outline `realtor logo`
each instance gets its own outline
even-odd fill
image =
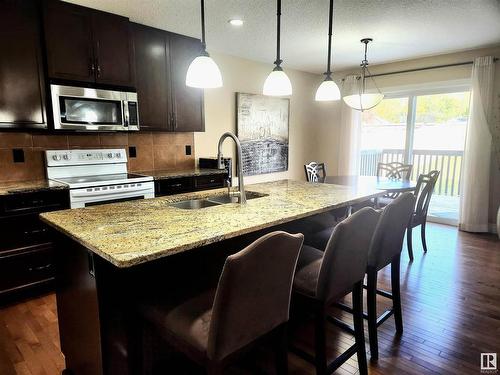
[[[481,372],[484,373],[496,373],[497,371],[497,353],[481,353]]]

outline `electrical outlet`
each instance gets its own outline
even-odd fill
[[[187,156],[193,155],[192,154],[192,146],[190,145],[186,145],[185,148],[185,152]]]
[[[129,146],[129,157],[132,158],[136,158],[137,156],[137,151],[135,146]]]
[[[14,149],[12,150],[13,158],[13,162],[16,163],[24,163],[25,161],[24,149]]]

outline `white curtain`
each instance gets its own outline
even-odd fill
[[[467,132],[462,173],[462,183],[460,197],[460,211],[459,228],[464,231],[475,232],[488,232],[489,188],[490,164],[492,139],[490,127],[493,97],[494,73],[494,65],[493,56],[475,58],[472,70],[472,83],[471,104]]]
[[[338,175],[359,175],[359,168],[361,141],[361,112],[354,110],[345,104],[342,99],[341,104],[341,124],[339,144],[338,171]],[[345,77],[343,85],[343,91],[351,89],[353,85],[357,85],[357,77],[353,75]]]

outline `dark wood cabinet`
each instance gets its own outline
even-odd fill
[[[69,199],[68,192],[64,190],[14,194],[0,197],[0,224],[2,231],[0,238],[0,301],[11,299],[22,293],[50,285],[54,281],[55,269],[53,254],[53,239],[50,228],[41,221],[38,216],[42,212],[46,212],[60,209],[69,208]]]
[[[171,77],[172,95],[173,101],[172,105],[173,109],[173,130],[179,132],[189,132],[204,131],[203,102],[203,90],[186,86],[185,81],[188,68],[193,59],[198,56],[201,50],[201,43],[199,40],[175,34],[170,37],[171,73]]]
[[[47,124],[45,108],[45,83],[43,73],[43,62],[42,58],[39,13],[37,2],[29,0],[1,0],[0,5],[0,50],[2,54],[0,61],[0,128],[46,128]]]
[[[225,187],[225,182],[227,178],[227,174],[216,173],[207,175],[161,179],[155,181],[155,195],[160,196],[171,195],[190,192],[214,189]]]
[[[190,62],[200,53],[201,45],[199,40],[171,33],[161,30],[137,24],[132,24],[135,53],[136,77],[139,105],[139,112],[142,130],[155,131],[185,132],[204,131],[203,104],[203,93],[201,89],[190,88],[185,85],[185,78]]]
[[[169,56],[169,45],[167,35],[165,31],[138,24],[132,24],[132,30],[135,53],[136,77],[136,88],[138,93],[140,126],[141,130],[154,131],[170,131],[170,121],[169,123],[171,97],[169,81],[170,81]]]
[[[56,0],[45,0],[44,21],[49,78],[85,82],[93,82],[112,85],[127,86],[134,86],[133,50],[130,36],[129,23],[127,18]]]

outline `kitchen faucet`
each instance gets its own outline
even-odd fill
[[[227,137],[232,138],[236,145],[237,149],[237,156],[238,160],[237,167],[238,181],[238,185],[240,200],[240,204],[246,204],[246,197],[243,179],[242,154],[241,144],[237,136],[230,132],[225,132],[220,138],[218,144],[217,161],[217,165],[219,169],[224,169],[225,167],[224,165],[222,151],[221,152],[223,142]],[[230,170],[229,173],[233,173]]]

